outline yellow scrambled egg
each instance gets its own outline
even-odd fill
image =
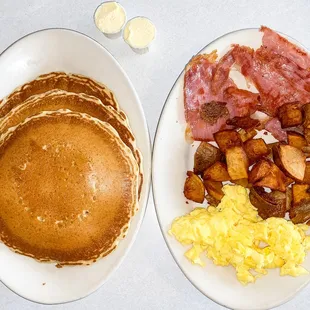
[[[305,258],[307,250],[310,249],[310,237],[306,236],[308,225],[295,225],[291,222],[281,218],[271,218],[264,220],[259,217],[257,210],[250,202],[247,190],[240,186],[225,185],[223,189],[225,195],[217,207],[197,208],[190,213],[174,220],[169,233],[184,245],[193,245],[184,255],[194,264],[205,265],[200,256],[204,253],[217,265],[222,266],[232,265],[236,270],[237,279],[243,284],[254,282],[259,276],[267,274],[267,269],[280,267],[280,275],[287,275],[296,276],[308,274],[308,271],[301,266]]]

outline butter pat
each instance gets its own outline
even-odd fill
[[[124,9],[119,3],[115,2],[103,2],[97,9],[95,13],[95,21],[97,28],[101,31],[106,34],[114,34],[119,33],[122,29],[126,21],[126,14]]]
[[[126,43],[130,45],[132,48],[137,49],[143,49],[148,48],[150,44],[155,38],[156,33],[156,29],[154,25],[149,19],[142,17],[136,17],[128,22],[125,27],[123,36]]]

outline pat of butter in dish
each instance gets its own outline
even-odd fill
[[[156,29],[154,25],[149,19],[142,17],[136,17],[129,21],[125,27],[123,36],[125,41],[133,48],[141,49],[143,48],[147,48],[154,39],[155,39]]]
[[[95,13],[95,22],[98,29],[104,33],[109,34],[115,34],[121,31],[126,21],[126,14],[124,9],[119,3],[115,2],[105,2],[98,7]]]

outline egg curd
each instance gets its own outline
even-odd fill
[[[193,263],[205,266],[200,254],[205,253],[216,265],[223,266],[231,265],[235,268],[238,280],[243,284],[253,283],[258,277],[267,274],[267,269],[280,268],[280,275],[298,276],[308,274],[307,270],[301,266],[310,247],[310,237],[306,235],[308,225],[296,225],[282,218],[271,218],[264,220],[259,216],[257,210],[250,202],[247,189],[240,186],[227,185],[223,187],[224,196],[217,207],[197,208],[187,215],[176,218],[173,222],[169,233],[184,245],[193,245],[184,255]]]

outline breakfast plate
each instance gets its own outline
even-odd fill
[[[128,126],[128,120],[135,136],[136,144],[142,155],[143,161],[143,185],[140,193],[139,208],[132,219],[126,236],[109,255],[88,266],[65,266],[61,268],[56,268],[54,263],[43,263],[22,255],[16,254],[3,244],[0,244],[0,279],[6,286],[19,295],[32,301],[47,304],[53,304],[69,302],[82,298],[93,292],[106,282],[113,272],[118,268],[133,244],[143,220],[148,198],[150,186],[151,156],[149,134],[141,103],[133,86],[122,68],[108,51],[102,46],[90,38],[77,32],[65,29],[46,29],[26,36],[13,44],[0,55],[0,80],[1,86],[0,97],[3,98],[12,92],[16,87],[34,79],[40,75],[57,71],[78,74],[79,76],[69,78],[84,81],[86,76],[106,85],[114,94],[120,107],[124,113],[104,108],[105,113],[117,114],[119,126]],[[83,95],[79,100],[92,101],[97,100],[93,97]],[[48,94],[55,97],[66,92],[52,92]],[[90,118],[84,113],[84,119],[88,118],[93,123],[104,125]],[[114,134],[120,139],[117,132],[110,126],[109,132]],[[79,220],[81,221],[88,215],[87,211]],[[38,216],[37,221],[45,222],[42,218]],[[61,110],[69,117],[70,112]],[[58,73],[64,77],[65,73]],[[27,166],[20,168],[25,170]],[[89,85],[95,84],[91,81]],[[93,86],[89,88],[94,90]],[[94,197],[94,201],[98,198]]]
[[[268,270],[268,274],[259,279],[255,283],[244,286],[237,280],[235,270],[231,267],[220,267],[213,264],[211,260],[205,259],[203,268],[193,264],[185,257],[184,253],[188,248],[182,245],[168,233],[174,219],[190,212],[195,207],[203,206],[186,200],[183,193],[184,183],[186,172],[193,169],[194,163],[194,154],[199,144],[198,142],[189,142],[185,134],[187,126],[184,115],[184,97],[183,93],[184,79],[184,70],[175,83],[168,97],[162,112],[158,126],[154,144],[152,170],[153,176],[153,192],[158,220],[165,240],[172,255],[180,268],[192,284],[205,295],[217,303],[229,308],[250,310],[259,309],[269,309],[280,305],[294,297],[302,288],[306,286],[310,279],[309,274],[298,277],[281,277],[278,269],[274,270]],[[230,50],[232,44],[246,45],[255,49],[260,47],[262,43],[262,33],[257,29],[245,29],[226,34],[207,45],[199,54],[211,52],[217,50],[220,58]],[[248,89],[248,83],[238,70],[231,70],[230,75],[239,88],[253,91],[253,88]],[[264,136],[265,143],[272,143],[276,141],[270,134],[260,132],[258,137]],[[310,271],[310,258],[308,254],[303,266]],[[286,36],[289,40],[297,45],[301,46],[298,42]]]

